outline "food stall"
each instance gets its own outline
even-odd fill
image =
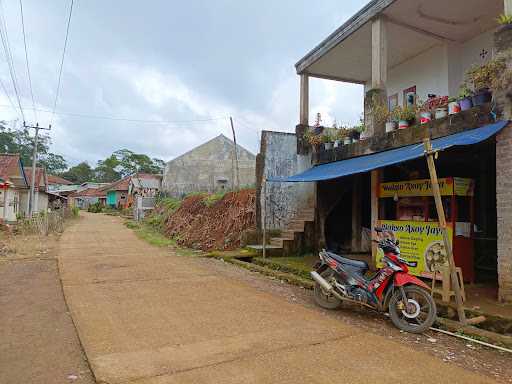
[[[443,267],[448,266],[448,260],[438,219],[432,192],[432,187],[430,179],[379,183],[379,225],[385,230],[392,231],[400,242],[401,256],[410,261],[416,262],[417,266],[409,269],[411,273],[423,277],[431,278],[434,271],[440,271]],[[452,247],[456,266],[461,268],[464,280],[474,282],[474,243],[473,239],[474,223],[474,180],[465,178],[449,177],[438,180],[448,227],[448,234]]]

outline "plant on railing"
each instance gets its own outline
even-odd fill
[[[496,21],[497,19],[498,24],[503,25],[508,25],[512,24],[512,15],[501,14],[497,17]]]

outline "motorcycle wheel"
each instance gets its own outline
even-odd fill
[[[429,329],[435,321],[437,312],[436,305],[433,299],[427,291],[421,288],[414,286],[406,286],[404,289],[408,304],[403,303],[401,291],[397,289],[391,298],[389,304],[389,314],[394,325],[398,328],[407,332],[414,333],[422,333]]]
[[[321,307],[325,309],[336,309],[342,306],[342,301],[330,293],[326,293],[319,283],[315,283],[314,290],[314,294],[315,302]],[[331,279],[334,273],[332,270],[328,269],[319,274],[328,281]]]

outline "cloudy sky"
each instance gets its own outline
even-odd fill
[[[233,116],[239,142],[254,153],[258,151],[260,130],[293,131],[298,119],[298,78],[293,65],[332,31],[365,4],[365,0],[324,0],[313,2],[306,0],[190,0],[186,1],[170,0],[75,0],[56,116],[46,112],[53,108],[70,0],[23,0],[25,26],[37,119],[32,108],[23,45],[19,0],[3,0],[0,10],[4,14],[22,105],[28,122],[46,125],[52,121],[52,151],[61,154],[72,164],[85,160],[92,164],[116,150],[124,148],[168,160],[221,133],[231,137],[227,116]],[[310,85],[311,121],[316,112],[321,112],[327,125],[335,118],[339,122],[356,123],[362,110],[362,89],[358,86],[313,79]],[[0,93],[0,120],[20,120],[20,113],[12,108],[3,89]],[[17,103],[3,49],[0,64],[0,76],[13,102]]]

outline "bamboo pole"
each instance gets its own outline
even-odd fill
[[[433,194],[439,221],[439,225],[442,232],[444,245],[447,253],[452,286],[455,293],[455,301],[457,309],[459,321],[463,324],[466,324],[466,319],[461,291],[455,265],[451,243],[448,234],[445,214],[442,201],[434,159],[435,151],[433,150],[430,138],[425,138],[424,143],[425,153],[431,181]]]

